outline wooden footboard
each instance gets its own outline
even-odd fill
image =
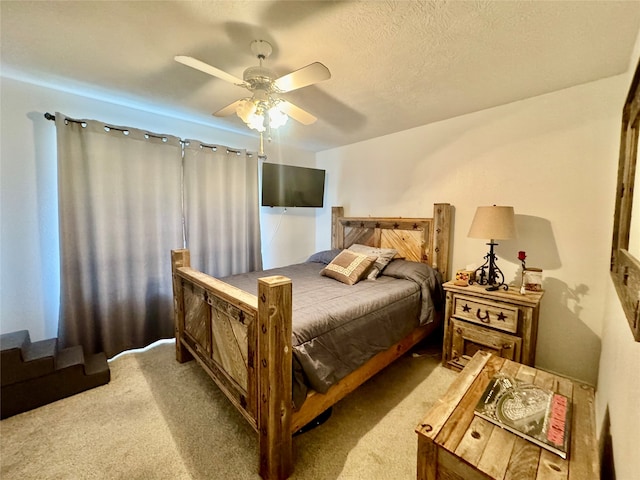
[[[172,254],[173,283],[175,318],[176,358],[181,363],[195,358],[256,431],[259,436],[259,472],[263,479],[286,479],[292,472],[292,434],[410,349],[437,327],[437,321],[416,329],[399,342],[344,378],[323,394],[311,392],[298,412],[292,411],[292,286],[289,278],[278,276],[259,279],[257,297],[191,268],[189,250],[174,250]],[[433,218],[408,219],[380,218],[344,218],[342,209],[334,206],[333,217],[332,246],[344,248],[356,242],[374,246],[395,248],[406,258],[425,262],[440,270],[446,281],[448,272],[448,254],[451,208],[448,204],[435,204]]]
[[[257,297],[191,268],[189,250],[172,251],[172,262],[175,318],[176,358],[180,363],[195,358],[214,381],[259,434],[260,442],[260,475],[265,479],[285,479],[292,472],[292,438],[291,433],[292,399],[292,309],[291,280],[281,276],[266,277],[259,280]]]

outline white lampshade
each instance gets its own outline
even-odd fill
[[[517,237],[515,222],[514,209],[510,206],[482,206],[477,208],[476,212],[467,237],[480,238],[492,240],[497,239],[511,239]]]
[[[241,100],[238,104],[236,108],[236,114],[246,123],[248,123],[251,115],[254,115],[256,111],[256,105],[250,98],[246,98]]]
[[[288,117],[286,113],[282,111],[278,105],[276,105],[270,109],[268,113],[269,113],[270,125],[272,129],[276,129],[286,124]]]
[[[262,132],[266,131],[265,119],[265,115],[268,115],[270,129],[276,129],[282,126],[287,122],[288,116],[285,112],[281,110],[278,104],[273,105],[267,112],[266,108],[274,103],[270,100],[267,102],[260,101],[253,98],[247,98],[240,101],[236,109],[236,114],[246,123],[249,128]]]

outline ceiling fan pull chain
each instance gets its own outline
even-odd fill
[[[266,155],[264,153],[264,145],[263,134],[264,133],[260,132],[260,145],[258,157],[261,158],[266,159]]]

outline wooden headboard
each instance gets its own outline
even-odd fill
[[[450,270],[449,263],[449,250],[452,224],[451,220],[452,208],[448,203],[434,204],[433,218],[373,217],[344,217],[344,207],[332,207],[332,248],[346,248],[355,243],[381,248],[392,248],[398,250],[398,256],[414,261],[426,263],[441,273],[445,281],[449,279]]]

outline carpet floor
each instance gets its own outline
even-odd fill
[[[143,480],[257,479],[257,435],[195,362],[180,364],[175,361],[174,343],[158,343],[147,350],[123,354],[110,362],[112,380],[108,384],[4,420],[0,421],[0,476],[3,480],[32,479],[114,479]],[[431,405],[445,392],[457,374],[441,366],[439,347],[427,345],[404,356],[337,404],[327,423],[294,438],[294,479],[327,479],[408,480],[415,479],[417,439],[415,428]]]

